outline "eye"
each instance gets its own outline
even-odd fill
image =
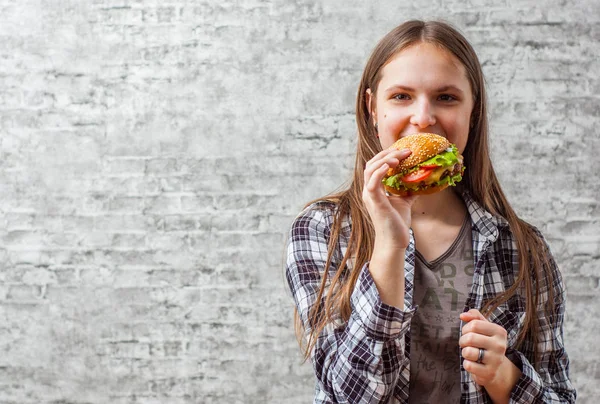
[[[410,98],[410,96],[409,95],[405,93],[400,93],[402,94],[397,94],[393,96],[393,99],[398,100],[409,100]]]
[[[447,101],[445,102],[451,101],[455,101],[458,99],[454,96],[449,94],[442,94],[437,98],[440,99],[442,101]]]

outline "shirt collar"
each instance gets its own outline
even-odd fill
[[[501,216],[492,214],[485,209],[472,197],[468,191],[463,191],[462,196],[473,224],[473,228],[479,232],[483,238],[487,239],[491,242],[495,241],[498,237],[500,229],[509,227],[508,221]]]

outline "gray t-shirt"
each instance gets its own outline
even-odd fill
[[[459,403],[461,394],[460,383],[460,352],[458,344],[460,329],[460,314],[463,310],[464,305],[472,284],[474,267],[470,222],[467,215],[457,238],[444,254],[432,262],[428,262],[416,251],[414,291],[414,302],[419,306],[411,322],[410,371],[409,403]]]

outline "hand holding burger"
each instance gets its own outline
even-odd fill
[[[464,170],[463,159],[455,145],[451,144],[446,138],[435,134],[427,133],[418,133],[401,138],[388,149],[408,149],[413,152],[409,157],[401,161],[399,165],[389,169],[383,181],[386,191],[391,194],[403,196],[431,194],[440,191],[461,181]]]

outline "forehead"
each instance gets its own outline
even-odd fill
[[[451,53],[447,50],[433,44],[427,43],[418,43],[402,50],[390,59],[384,66],[382,71],[380,84],[395,84],[398,82],[408,81],[411,83],[398,83],[397,84],[416,85],[428,85],[426,84],[438,85],[442,84],[447,85],[451,84],[457,86],[470,88],[465,66]]]

